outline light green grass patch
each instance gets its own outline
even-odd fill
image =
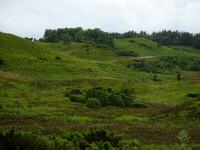
[[[69,118],[68,116],[68,121],[75,123],[82,123],[80,124],[84,123],[82,124],[87,123],[92,121],[92,118],[85,116],[70,116]]]
[[[130,115],[132,116],[128,115],[123,115],[121,116],[115,117],[115,120],[120,121],[124,121],[128,122],[135,121],[146,121],[149,119],[146,117],[140,116],[136,116]]]

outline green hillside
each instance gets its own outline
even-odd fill
[[[193,145],[199,144],[200,138],[200,124],[198,119],[192,120],[189,116],[185,117],[184,113],[188,113],[193,109],[186,109],[188,112],[178,113],[181,116],[165,117],[163,111],[181,106],[185,102],[191,99],[186,96],[190,93],[200,93],[200,75],[198,63],[200,59],[200,50],[191,47],[179,46],[166,47],[149,40],[141,38],[121,39],[114,39],[114,48],[97,46],[90,44],[72,42],[71,44],[65,45],[61,43],[45,43],[37,41],[33,42],[10,34],[0,33],[0,118],[0,128],[4,129],[9,127],[14,126],[18,129],[28,130],[33,129],[39,129],[45,133],[52,133],[59,135],[63,130],[82,131],[91,127],[97,127],[119,132],[125,135],[125,137],[138,140],[144,145],[166,147],[167,144],[172,145],[178,142],[176,135],[181,130],[186,129],[190,136],[190,144]],[[72,102],[64,95],[71,90],[78,89],[84,92],[94,87],[112,88],[115,92],[123,88],[134,88],[137,103],[150,105],[152,107],[144,108],[130,108],[104,107],[99,110],[87,108],[85,104],[75,103]],[[150,67],[154,67],[155,63],[160,63],[161,67],[166,65],[167,61],[161,61],[163,56],[178,59],[177,65],[181,70],[181,80],[177,80],[177,68],[172,63],[171,71],[151,72],[128,66],[137,60],[143,61],[147,64],[160,57],[160,59],[152,63]],[[186,66],[180,66],[179,62],[186,62]],[[138,55],[132,56],[131,50]],[[124,52],[127,52],[131,55],[124,56]],[[158,80],[154,81],[155,73]],[[123,51],[122,55],[118,54]]]

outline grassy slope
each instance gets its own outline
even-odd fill
[[[0,113],[0,118],[2,122],[1,126],[10,126],[15,125],[20,128],[41,128],[46,131],[58,132],[60,129],[65,128],[75,130],[82,130],[91,126],[97,126],[119,131],[131,137],[135,137],[143,142],[150,143],[173,143],[177,140],[174,134],[181,128],[190,128],[190,125],[185,125],[182,127],[182,123],[174,123],[169,130],[167,123],[158,121],[145,123],[147,119],[142,120],[133,118],[143,117],[148,118],[152,114],[164,107],[173,104],[177,104],[184,101],[185,95],[190,92],[200,92],[200,77],[199,73],[191,72],[184,72],[182,81],[175,81],[175,75],[171,74],[159,75],[161,82],[152,82],[149,74],[125,68],[125,66],[128,61],[136,58],[132,57],[120,57],[115,55],[115,50],[111,49],[102,49],[91,46],[86,50],[83,44],[76,43],[66,46],[59,44],[50,44],[37,42],[33,42],[8,34],[0,33],[0,58],[5,59],[5,64],[0,67],[0,102],[4,108]],[[99,86],[110,87],[117,89],[126,86],[134,87],[136,91],[137,99],[144,101],[151,101],[157,104],[154,109],[146,110],[114,108],[105,108],[99,111],[90,110],[79,104],[72,104],[66,101],[64,94],[68,89],[77,88],[86,89],[93,86]],[[135,41],[129,43],[130,39],[115,40],[117,49],[124,50],[133,50],[141,56],[188,55],[199,57],[199,53],[187,51],[179,52],[167,47],[160,47],[154,42],[144,39],[132,39]],[[194,143],[199,140],[198,132],[192,130],[191,132]],[[200,128],[195,123],[193,127]],[[54,59],[58,55],[61,59]],[[125,118],[131,118],[129,121]],[[148,124],[154,124],[150,127]]]
[[[115,39],[116,47],[121,50],[125,50],[134,51],[140,55],[138,56],[173,56],[177,55],[182,56],[189,56],[200,57],[199,54],[200,54],[199,50],[195,49],[191,47],[177,46],[171,47],[161,46],[158,44],[150,40],[141,38],[137,38],[133,39]],[[177,50],[175,51],[174,49],[176,48]]]

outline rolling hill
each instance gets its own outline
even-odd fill
[[[191,144],[199,144],[200,138],[200,128],[199,121],[191,121],[187,124],[187,118],[182,117],[177,119],[170,118],[154,117],[165,109],[175,108],[189,99],[186,95],[189,93],[200,93],[200,72],[189,69],[181,70],[181,80],[176,80],[176,65],[172,71],[161,72],[155,73],[160,80],[155,82],[152,78],[154,73],[132,67],[128,67],[128,64],[136,60],[152,61],[158,58],[169,57],[178,58],[185,60],[200,60],[200,50],[192,47],[184,46],[162,46],[150,40],[142,38],[127,38],[114,40],[115,48],[104,47],[100,47],[90,44],[72,42],[71,44],[65,45],[61,43],[47,43],[36,41],[32,41],[6,33],[0,33],[0,107],[0,127],[3,128],[14,126],[19,129],[40,129],[45,133],[51,133],[60,134],[62,129],[77,131],[82,131],[90,127],[99,127],[122,133],[129,138],[135,138],[145,144],[162,145],[177,143],[176,134],[182,129],[187,129],[191,138]],[[152,108],[126,108],[106,107],[99,110],[88,109],[84,104],[74,103],[70,102],[65,96],[67,91],[75,89],[86,91],[93,87],[98,87],[111,88],[115,90],[119,90],[124,87],[134,88],[137,102],[150,104]],[[124,53],[129,55],[119,55],[120,52]],[[192,64],[187,64],[190,68]],[[138,55],[132,56],[133,53]]]

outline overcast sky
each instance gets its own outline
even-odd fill
[[[157,31],[164,29],[170,29],[174,30],[187,31],[195,33],[200,32],[200,0],[0,0],[0,31],[5,32],[12,33],[23,37],[26,36],[38,38],[43,36],[44,30],[48,28],[56,29],[54,28],[75,27],[83,27],[84,29],[91,28],[100,28],[105,31],[112,32],[124,32],[130,30],[140,31],[143,30],[148,32]]]

